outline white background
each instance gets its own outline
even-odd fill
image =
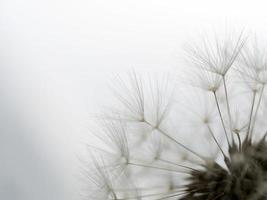
[[[174,70],[179,64],[179,54],[182,44],[200,32],[218,27],[241,27],[264,36],[267,32],[267,14],[265,1],[225,0],[221,1],[209,0],[133,0],[63,0],[0,0],[0,7],[0,147],[0,199],[11,200],[43,200],[78,199],[77,190],[78,186],[75,180],[78,175],[77,162],[77,156],[85,140],[91,141],[87,136],[90,128],[91,117],[98,109],[101,102],[108,101],[107,79],[114,74],[134,68],[141,70],[152,71],[161,70],[165,71]]]

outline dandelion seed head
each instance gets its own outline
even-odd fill
[[[115,94],[120,103],[119,109],[112,109],[102,123],[103,132],[100,136],[96,131],[97,137],[103,140],[110,150],[95,149],[97,156],[93,156],[94,169],[87,171],[92,195],[88,199],[119,200],[137,199],[142,200],[179,199],[184,200],[267,200],[267,144],[266,140],[267,126],[265,122],[266,116],[266,102],[265,86],[267,82],[266,63],[266,50],[261,48],[258,44],[248,40],[243,31],[236,35],[226,35],[224,39],[217,37],[213,41],[206,37],[201,45],[192,45],[187,50],[193,68],[188,68],[189,86],[177,83],[173,87],[174,73],[163,78],[155,77],[146,77],[136,72],[129,73],[128,80],[117,76],[118,88],[114,88]],[[244,86],[247,91],[242,90]]]

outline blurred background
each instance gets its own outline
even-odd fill
[[[57,200],[80,199],[79,192],[79,156],[83,149],[84,143],[92,142],[88,136],[93,116],[105,102],[109,101],[107,81],[114,74],[127,71],[133,68],[142,71],[167,71],[176,70],[180,67],[180,51],[184,42],[188,42],[190,36],[217,27],[241,27],[263,35],[267,32],[267,15],[266,8],[267,4],[263,1],[227,0],[223,1],[209,0],[198,1],[188,0],[87,0],[48,0],[44,1],[36,0],[0,0],[0,199],[7,200]]]

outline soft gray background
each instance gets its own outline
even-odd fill
[[[76,178],[78,174],[77,156],[82,150],[83,141],[93,142],[87,136],[91,121],[91,114],[97,111],[97,107],[102,101],[108,100],[107,95],[106,79],[114,73],[118,73],[133,68],[149,71],[166,70],[173,70],[179,63],[179,50],[183,42],[187,40],[189,36],[205,30],[226,25],[244,27],[264,35],[267,31],[267,15],[265,1],[226,0],[222,1],[210,0],[149,0],[70,0],[0,0],[0,199],[7,200],[58,200],[79,199],[77,193],[78,184]]]

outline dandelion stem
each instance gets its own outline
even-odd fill
[[[247,132],[246,139],[249,139],[250,135],[250,130],[252,118],[253,113],[254,109],[255,99],[256,95],[256,91],[254,89],[253,94],[251,109],[249,117],[248,129]]]
[[[255,124],[257,117],[258,111],[260,106],[263,94],[265,86],[264,84],[261,89],[259,98],[256,109],[255,113],[251,127],[251,132],[252,134],[255,126]]]
[[[128,191],[142,191],[140,192],[144,191],[144,192],[156,190],[162,190],[167,188],[167,186],[165,185],[161,185],[163,186],[156,186],[152,187],[154,186],[148,187],[140,187],[128,188],[130,189],[126,188],[127,189],[123,188],[116,188],[115,190],[119,192]],[[175,186],[175,190],[185,190],[186,188],[186,186],[182,185],[178,185],[180,186]]]
[[[207,162],[207,159],[206,159],[202,156],[196,152],[186,146],[175,139],[164,131],[157,126],[157,127],[154,126],[146,120],[143,121],[149,125],[149,126],[153,127],[157,130],[163,135],[172,141],[177,144],[181,147],[188,151],[189,152],[193,154],[204,161]]]
[[[184,192],[180,191],[178,191],[182,193],[180,193],[176,192],[178,193],[171,195],[156,199],[154,200],[161,200],[173,197],[177,197],[181,195],[187,194],[189,192],[187,191]],[[192,191],[196,192],[204,188],[198,188],[193,190]]]
[[[242,144],[241,139],[239,133],[236,134],[238,139],[239,151],[243,150],[242,149]]]
[[[177,190],[174,190],[166,192],[155,193],[151,194],[147,194],[135,196],[124,198],[118,198],[115,200],[125,200],[132,199],[143,198],[141,199],[155,196],[167,195],[170,195],[174,193],[183,192],[185,191],[180,189],[175,189]]]
[[[215,98],[216,104],[219,114],[220,118],[224,131],[227,142],[229,147],[230,147],[230,145],[229,138],[228,138],[226,129],[224,121],[222,115],[218,100],[215,90],[213,93]]]
[[[207,123],[207,127],[213,139],[217,145],[224,157],[225,159],[226,157],[226,156],[220,145],[217,140],[212,130],[208,124]]]
[[[230,107],[229,101],[227,88],[226,85],[225,74],[223,77],[223,81],[225,96],[226,98],[227,110],[229,121],[229,127],[232,139],[232,143],[234,143],[234,139],[232,129],[232,120],[231,116]]]
[[[186,192],[182,192],[184,193],[179,193],[167,196],[160,198],[154,200],[161,200],[173,197],[177,197],[181,195],[188,193]]]
[[[167,168],[154,166],[143,164],[136,163],[130,162],[127,163],[130,165],[137,166],[146,168],[150,168],[155,169],[167,171],[178,173],[187,173],[183,171],[178,171],[173,169],[169,169]]]
[[[205,158],[196,152],[187,147],[181,143],[179,142],[175,139],[161,130],[162,129],[158,129],[162,134],[177,144],[182,147],[186,150],[190,152],[200,158],[204,161],[207,161]]]
[[[175,163],[167,160],[161,159],[157,159],[159,160],[166,163],[174,165],[180,167],[195,171],[200,171],[193,168],[186,166]]]

